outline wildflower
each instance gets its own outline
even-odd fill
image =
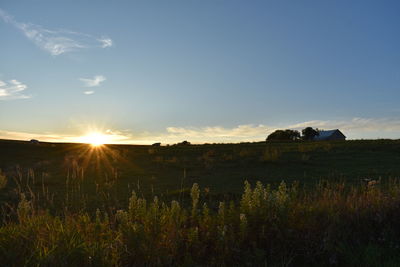
[[[198,202],[199,200],[199,196],[200,192],[199,187],[197,183],[194,183],[192,187],[190,195],[191,195],[192,201],[192,215],[195,216]]]
[[[5,187],[7,183],[7,179],[6,177],[2,172],[0,168],[0,189],[1,189]]]
[[[245,235],[247,226],[247,219],[245,214],[243,213],[241,213],[239,219],[240,217],[240,231],[243,237]]]
[[[374,186],[380,183],[378,182],[380,181],[374,180],[370,180],[372,181],[368,181],[368,186]]]
[[[21,199],[18,205],[17,210],[18,217],[20,221],[27,219],[27,217],[31,214],[32,210],[32,205],[30,201],[26,200],[25,194],[23,193],[20,194]]]
[[[128,217],[128,213],[126,211],[122,210],[118,210],[115,216],[116,217],[116,221],[122,225],[126,225],[127,224],[129,220]]]
[[[219,204],[218,215],[220,219],[220,221],[222,221],[223,223],[225,216],[225,204],[224,202],[220,202]]]

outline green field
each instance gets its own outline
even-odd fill
[[[80,193],[85,195],[89,203],[97,202],[99,191],[111,194],[115,202],[124,201],[131,191],[135,190],[142,196],[149,197],[156,195],[174,198],[194,183],[198,183],[202,188],[208,188],[210,196],[222,197],[228,195],[241,194],[245,179],[253,184],[257,181],[275,186],[282,181],[290,183],[296,181],[306,185],[313,185],[320,180],[341,181],[358,184],[365,179],[377,180],[400,177],[400,141],[388,140],[379,140],[328,142],[288,142],[284,143],[274,142],[269,143],[215,144],[157,147],[132,145],[106,145],[101,148],[96,148],[83,144],[68,144],[46,143],[34,144],[23,142],[2,140],[0,144],[0,169],[6,174],[8,182],[1,195],[1,201],[13,202],[16,198],[15,189],[18,183],[27,190],[43,193],[43,188],[59,203],[64,203],[69,184],[79,183]]]
[[[398,211],[400,203],[400,140],[367,140],[332,142],[309,142],[221,144],[152,147],[154,146],[109,145],[97,148],[82,144],[57,144],[49,143],[31,144],[27,142],[2,140],[0,144],[0,220],[0,262],[9,266],[234,266],[319,266],[323,265],[344,266],[398,266],[400,259],[400,218]]]
[[[241,193],[244,181],[277,184],[283,181],[291,182],[295,180],[304,183],[313,183],[322,179],[329,180],[341,180],[358,183],[363,179],[383,179],[400,177],[400,140],[386,140],[331,142],[299,142],[277,143],[212,144],[207,145],[171,146],[158,147],[129,145],[108,145],[99,150],[93,149],[88,145],[78,144],[64,144],[42,143],[37,145],[26,142],[0,141],[0,167],[8,176],[15,177],[19,175],[25,176],[28,171],[33,171],[36,178],[35,186],[42,186],[42,181],[52,190],[62,190],[65,186],[66,178],[75,172],[79,172],[87,183],[93,183],[97,180],[113,179],[117,187],[121,190],[139,186],[144,195],[152,191],[159,194],[191,186],[195,182],[204,187],[208,187],[213,193]],[[9,187],[13,185],[12,178]]]

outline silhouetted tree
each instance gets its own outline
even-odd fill
[[[287,129],[288,130],[277,130],[272,133],[267,137],[266,141],[271,141],[275,140],[284,141],[292,141],[300,139],[300,133],[298,132],[300,131]]]
[[[185,140],[185,141],[179,143],[176,145],[190,145],[191,143]]]
[[[314,137],[319,135],[319,133],[318,129],[314,129],[311,127],[306,127],[306,128],[302,130],[302,139],[305,140],[313,140]]]

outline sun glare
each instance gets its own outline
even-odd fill
[[[92,132],[86,135],[87,136],[82,137],[82,142],[91,144],[93,147],[97,147],[101,146],[106,143],[107,143],[108,139],[108,136],[98,132]]]

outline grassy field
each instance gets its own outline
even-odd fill
[[[290,182],[295,180],[306,183],[313,183],[322,179],[358,182],[363,178],[376,179],[400,176],[400,141],[384,140],[374,140],[372,141],[321,142],[266,143],[192,145],[188,146],[165,146],[159,147],[143,146],[109,145],[103,149],[97,150],[83,144],[62,144],[42,143],[38,145],[12,141],[0,141],[0,170],[14,177],[18,171],[24,175],[29,171],[33,171],[36,177],[44,180],[46,185],[57,190],[64,187],[67,175],[82,169],[85,180],[92,183],[95,179],[118,176],[116,180],[117,186],[126,187],[139,185],[144,193],[151,189],[158,194],[180,189],[183,185],[189,187],[195,182],[217,193],[240,193],[245,180],[252,182],[258,181],[275,184],[285,181]],[[35,184],[40,185],[38,178]]]
[[[400,217],[397,212],[400,205],[400,187],[397,179],[400,175],[400,140],[378,140],[364,141],[221,144],[153,147],[145,146],[109,145],[97,148],[81,144],[30,143],[4,140],[0,142],[0,205],[1,209],[0,246],[0,261],[8,266],[70,266],[125,266],[136,265],[159,266],[171,265],[260,266],[308,266],[312,265],[395,266],[400,262]]]

